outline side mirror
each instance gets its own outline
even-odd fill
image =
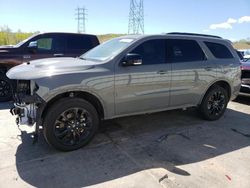
[[[29,43],[28,48],[31,53],[36,53],[38,45],[37,47],[37,41],[33,41]]]
[[[142,57],[138,54],[130,54],[130,53],[126,55],[123,60],[122,63],[123,66],[137,66],[142,64]]]
[[[31,49],[37,49],[37,41],[33,41],[29,43],[28,48]]]

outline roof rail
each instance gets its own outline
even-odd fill
[[[194,33],[190,33],[176,32],[171,32],[166,34],[170,35],[168,34],[173,35],[183,35],[198,36],[209,37],[222,39],[222,37],[217,36],[213,35],[201,34]]]

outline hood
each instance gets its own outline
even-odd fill
[[[45,77],[48,77],[56,75],[75,73],[79,73],[84,72],[87,70],[94,68],[97,63],[95,62],[80,59],[76,58],[46,58],[48,59],[43,59],[31,61],[12,68],[6,73],[7,77],[11,79],[24,80],[28,80],[37,79]]]
[[[12,51],[16,49],[15,46],[11,45],[8,45],[4,46],[0,46],[0,53],[4,53]]]
[[[0,46],[0,49],[6,48],[10,49],[8,48],[13,48],[15,46],[13,45],[2,45],[4,46]]]

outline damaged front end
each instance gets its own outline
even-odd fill
[[[43,104],[44,103],[42,99],[36,94],[36,92],[39,88],[34,81],[24,80],[17,80],[15,89],[13,91],[14,106],[10,111],[12,115],[16,115],[17,116],[16,121],[17,125],[27,125],[32,126],[36,123],[38,125],[40,117],[39,112],[39,106]]]

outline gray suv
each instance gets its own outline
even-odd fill
[[[68,151],[77,149],[85,145],[92,139],[98,128],[100,121],[129,115],[149,113],[173,109],[193,107],[197,107],[204,118],[208,120],[217,120],[222,116],[226,109],[228,102],[238,95],[241,82],[240,60],[236,52],[231,45],[229,41],[216,36],[185,33],[168,33],[170,34],[155,35],[125,36],[113,39],[96,47],[78,58],[53,58],[31,61],[13,68],[6,73],[9,78],[16,80],[17,87],[14,95],[15,107],[10,111],[17,116],[17,124],[36,125],[36,131],[42,125],[45,138],[49,144],[60,150]]]

